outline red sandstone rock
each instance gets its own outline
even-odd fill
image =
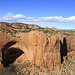
[[[54,35],[50,37],[46,35],[46,34],[41,31],[39,31],[35,30],[37,31],[33,31],[26,33],[19,33],[15,34],[15,37],[12,36],[14,35],[6,34],[5,33],[0,31],[0,54],[2,55],[2,49],[4,46],[6,44],[11,41],[16,41],[16,44],[15,44],[8,48],[10,48],[15,47],[21,49],[24,53],[19,57],[18,57],[14,63],[17,64],[19,64],[23,63],[27,60],[28,60],[33,64],[35,64],[42,67],[42,66],[46,66],[50,67],[48,66],[53,66],[58,63],[61,63],[61,50],[63,55],[64,56],[68,56],[68,57],[72,55],[75,55],[75,36],[73,36],[65,37],[66,41],[67,42],[62,41],[64,40],[64,36],[63,38],[61,35],[57,37],[57,36]],[[67,48],[67,55],[63,54],[66,52],[65,49]],[[62,47],[61,47],[60,41],[62,43]],[[64,46],[65,46],[64,43],[66,43],[66,48]],[[0,58],[2,61],[2,56]],[[22,61],[19,63],[18,62],[18,61]],[[63,47],[63,49],[61,49],[61,48]],[[14,24],[13,25],[14,27]]]

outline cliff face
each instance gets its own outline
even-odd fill
[[[18,60],[23,58],[23,61],[25,60],[29,60],[33,63],[31,64],[35,64],[39,66],[52,66],[58,63],[61,63],[65,61],[67,55],[68,57],[74,55],[75,53],[75,42],[74,44],[75,40],[74,42],[75,37],[61,37],[61,39],[55,36],[49,37],[45,34],[43,32],[33,31],[31,32],[30,32],[24,35],[24,37],[23,35],[21,39],[25,41],[22,42],[17,44],[21,47],[20,48],[22,47],[23,52],[24,50],[25,55],[22,55],[21,57],[16,60]],[[17,43],[15,46],[16,48]],[[23,56],[25,56],[25,57],[24,59]],[[73,40],[70,40],[71,39]]]
[[[36,31],[31,31],[27,33],[24,33],[20,32],[13,35],[9,34],[8,32],[8,34],[4,32],[0,31],[0,53],[1,57],[0,58],[3,64],[7,65],[14,62],[14,64],[19,64],[23,63],[28,60],[33,64],[35,64],[42,67],[43,66],[55,66],[55,64],[61,63],[66,61],[66,59],[69,59],[69,56],[75,55],[75,36],[67,36],[63,35],[63,37],[61,33],[59,36],[59,33],[55,35],[50,36],[46,35],[48,34],[41,31],[35,30]],[[35,27],[34,25],[34,29],[36,29],[39,27],[37,26]],[[32,26],[30,26],[32,29],[33,24]],[[11,25],[10,23],[9,25]],[[8,63],[9,62],[11,63]]]

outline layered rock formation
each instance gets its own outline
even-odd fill
[[[22,25],[23,24],[16,23],[18,24],[12,23],[14,24],[6,23],[4,24],[3,22],[1,25],[0,23],[1,28],[0,35],[0,52],[1,58],[0,56],[1,61],[5,63],[6,61],[7,63],[7,61],[11,63],[14,62],[14,64],[19,64],[23,63],[28,60],[33,64],[35,64],[42,67],[43,66],[55,66],[56,64],[65,62],[67,58],[68,60],[69,56],[75,55],[75,36],[71,35],[73,36],[68,36],[61,34],[59,35],[60,32],[54,35],[50,36],[47,36],[51,34],[47,33],[44,33],[44,31],[38,31],[38,29],[40,30],[42,29],[38,26],[32,25],[28,25],[30,26],[24,25],[23,28]],[[14,29],[15,29],[14,27],[16,27],[17,31],[16,29],[16,31],[18,33],[13,33],[13,30]],[[32,28],[33,29],[29,31],[31,32],[26,33],[28,32],[24,33],[24,32],[29,30],[30,29]],[[12,31],[9,32],[5,29],[8,29],[9,27],[11,31],[12,29]],[[2,24],[6,26],[4,30],[3,29]],[[48,28],[46,28],[47,29],[46,31],[50,30],[49,31],[49,32],[52,31]],[[18,30],[17,26],[18,28],[20,24],[21,28],[22,27],[22,29],[19,28]],[[10,43],[10,42],[13,43],[14,40],[15,42],[15,44],[11,44]],[[24,27],[26,26],[27,28],[25,29]],[[8,47],[4,47],[7,45],[8,45]],[[22,52],[20,51],[21,49],[22,51]],[[10,33],[11,32],[12,32],[12,34]],[[6,32],[4,31],[6,30]],[[4,52],[3,50],[4,48]],[[33,30],[34,29],[36,30]],[[53,31],[54,33],[54,30]],[[5,32],[2,32],[3,31]],[[20,31],[22,32],[19,32]],[[8,44],[9,43],[9,46]],[[4,58],[6,59],[3,59]],[[10,60],[12,61],[9,61]]]

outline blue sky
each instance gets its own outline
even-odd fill
[[[42,27],[46,27],[46,26],[50,28],[53,27],[60,29],[75,29],[75,0],[0,0],[0,22],[19,22],[31,24],[36,24]]]

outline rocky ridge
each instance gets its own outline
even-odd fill
[[[0,25],[0,55],[1,55],[0,59],[1,61],[3,60],[3,63],[5,63],[13,58],[13,60],[11,60],[15,63],[13,64],[20,64],[24,63],[24,62],[29,60],[32,63],[30,64],[34,64],[41,67],[46,66],[55,66],[56,64],[60,64],[66,61],[66,59],[70,59],[68,58],[74,55],[75,55],[75,30],[59,30],[54,28],[50,28],[46,27],[47,28],[42,28],[36,25],[31,25],[19,23],[5,23],[1,22]],[[19,48],[20,49],[24,52],[21,56],[17,58],[17,53],[15,53],[16,49],[18,53]],[[2,54],[2,49],[6,46],[4,45],[8,45],[9,44],[8,48],[7,46],[7,51],[6,49],[3,51],[7,53]],[[14,40],[17,43],[10,45],[11,42],[12,44]],[[12,53],[13,55],[11,56],[11,52],[12,52],[14,53]],[[14,52],[13,52],[13,49],[15,49]],[[16,57],[16,58],[14,57],[15,55]],[[9,60],[6,59],[9,58]],[[3,55],[3,58],[2,57]],[[4,58],[4,61],[3,59]],[[11,61],[10,62],[11,64]]]

